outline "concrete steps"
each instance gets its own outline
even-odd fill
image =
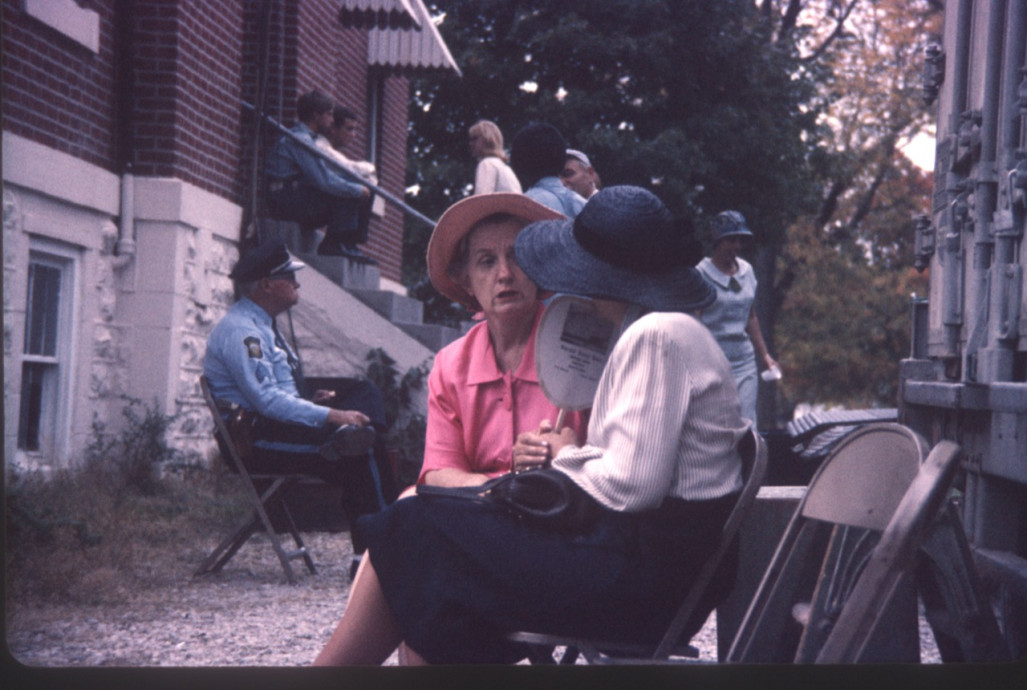
[[[423,323],[423,304],[418,300],[388,289],[382,289],[381,273],[377,267],[354,262],[345,257],[317,255],[316,248],[324,234],[320,231],[301,233],[297,224],[266,219],[264,227],[268,234],[282,237],[290,251],[306,264],[327,277],[384,318],[388,320],[429,349],[436,352],[461,335],[461,331],[452,327]]]
[[[394,323],[399,324],[423,324],[423,304],[416,299],[404,296],[390,290],[355,288],[349,288],[350,292],[368,306]]]

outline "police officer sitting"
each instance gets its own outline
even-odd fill
[[[252,450],[246,466],[255,473],[296,472],[307,473],[344,488],[343,507],[350,525],[361,515],[384,507],[380,477],[372,453],[377,431],[385,431],[384,407],[380,391],[370,382],[360,381],[345,394],[329,390],[317,390],[308,401],[299,394],[303,386],[298,359],[278,331],[274,318],[299,302],[296,272],[306,265],[290,255],[281,239],[269,240],[243,256],[230,273],[241,297],[210,333],[203,369],[216,400],[240,406],[248,411]],[[355,553],[363,550],[354,544]]]

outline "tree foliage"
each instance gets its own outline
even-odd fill
[[[929,114],[919,98],[920,53],[940,19],[936,0],[525,0],[435,0],[428,4],[463,75],[415,79],[411,112],[409,183],[412,203],[433,217],[470,192],[475,164],[467,148],[467,128],[480,118],[496,121],[509,141],[520,127],[532,120],[552,121],[574,147],[588,152],[604,184],[637,184],[651,189],[678,215],[691,214],[701,221],[726,208],[741,210],[758,236],[749,254],[760,282],[756,308],[770,347],[786,367],[787,401],[885,403],[894,392],[894,366],[905,353],[907,297],[916,282],[909,275],[909,222],[929,182],[901,156],[901,145],[929,124]],[[410,226],[405,245],[405,281],[436,316],[448,305],[425,281],[423,260],[429,229]],[[855,363],[875,361],[879,377],[857,367],[843,376]]]
[[[777,336],[781,362],[787,372],[785,408],[791,408],[800,402],[844,405],[849,407],[892,406],[896,404],[899,360],[910,355],[909,318],[911,296],[927,294],[927,276],[912,269],[912,251],[907,230],[913,201],[930,197],[930,177],[906,162],[904,174],[891,175],[877,195],[875,205],[865,222],[867,235],[875,231],[880,241],[857,251],[846,244],[834,244],[824,239],[824,232],[809,218],[790,226],[788,242],[780,260],[788,273],[797,276],[787,296],[778,325]]]
[[[717,212],[726,208],[740,209],[761,231],[761,242],[779,245],[794,213],[813,209],[816,202],[806,159],[815,151],[817,113],[808,108],[815,92],[815,72],[802,64],[793,46],[771,41],[771,27],[750,0],[682,0],[606,0],[597,3],[572,0],[436,0],[431,7],[444,18],[438,27],[464,75],[417,80],[411,117],[411,159],[409,183],[417,188],[416,203],[431,216],[470,192],[474,163],[467,150],[467,128],[480,118],[496,121],[509,141],[520,127],[532,120],[546,120],[558,127],[573,147],[587,151],[605,185],[635,183],[655,191],[675,214]],[[422,271],[427,230],[408,233],[408,279]]]
[[[821,85],[819,96],[824,117],[823,152],[813,159],[823,193],[817,214],[798,218],[789,230],[788,244],[780,259],[776,290],[782,304],[776,332],[779,356],[790,378],[785,388],[790,402],[802,401],[859,406],[896,404],[898,360],[909,355],[909,302],[911,293],[926,294],[926,277],[912,273],[912,217],[927,210],[932,180],[901,153],[901,145],[930,127],[930,113],[921,100],[920,73],[923,47],[940,30],[940,7],[931,1],[880,0],[865,3],[849,16],[845,30],[837,32],[824,25],[810,34],[832,36],[833,49],[818,53],[835,77]]]

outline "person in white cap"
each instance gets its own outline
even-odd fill
[[[568,143],[557,128],[548,122],[531,122],[516,133],[512,143],[510,158],[511,167],[521,182],[525,194],[540,203],[561,213],[568,218],[576,217],[586,202],[585,198],[562,184],[560,177],[563,167]]]
[[[566,152],[566,158],[563,170],[560,175],[561,181],[565,186],[587,199],[594,195],[598,191],[600,183],[599,177],[586,154],[580,151],[568,148]]]

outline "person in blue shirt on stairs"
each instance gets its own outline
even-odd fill
[[[309,232],[325,226],[325,236],[317,250],[319,255],[343,256],[362,264],[377,264],[358,247],[368,240],[368,225],[362,219],[361,209],[371,204],[371,193],[367,187],[346,177],[327,162],[324,158],[309,150],[291,136],[283,135],[269,154],[267,165],[269,210],[273,218],[298,223],[302,232]],[[297,102],[298,123],[290,130],[298,139],[312,147],[316,147],[318,138],[332,136],[334,102],[317,90],[301,95]]]

